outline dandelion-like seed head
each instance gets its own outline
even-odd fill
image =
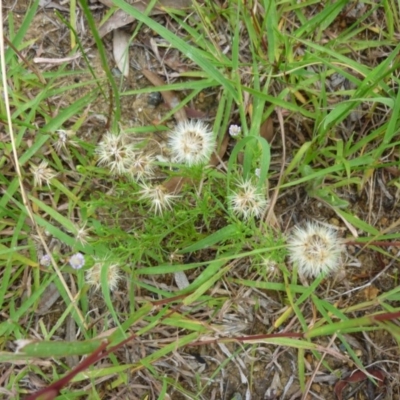
[[[58,139],[54,144],[55,149],[59,152],[63,149],[65,149],[67,144],[68,138],[67,134],[65,130],[59,130],[57,131],[58,137]]]
[[[49,187],[50,183],[50,180],[56,176],[57,174],[53,169],[48,167],[48,162],[43,160],[39,165],[33,165],[29,168],[33,176],[34,182],[34,186],[37,187],[42,187],[44,181]]]
[[[174,201],[179,196],[168,193],[166,188],[162,185],[151,186],[144,183],[141,186],[142,190],[139,190],[140,198],[151,202],[151,210],[154,210],[155,214],[162,214],[164,209],[168,208],[172,210],[172,204]]]
[[[234,138],[238,137],[241,133],[241,127],[237,125],[233,124],[229,126],[229,135]]]
[[[215,147],[215,140],[213,136],[213,132],[209,130],[207,125],[200,121],[180,122],[169,135],[169,144],[173,158],[176,162],[186,164],[190,166],[207,163]]]
[[[98,154],[98,164],[107,166],[114,175],[120,175],[125,173],[131,162],[135,157],[135,153],[134,148],[131,144],[127,144],[123,133],[118,135],[109,132],[104,135],[102,140],[99,143],[96,149],[96,153]]]
[[[88,224],[86,222],[81,226],[74,224],[75,231],[74,232],[75,236],[75,240],[80,243],[84,246],[88,243],[88,239],[90,238],[89,233],[91,229],[92,228],[86,228],[86,224]]]
[[[85,280],[89,285],[93,286],[94,290],[98,290],[101,286],[101,274],[103,268],[107,268],[107,279],[109,290],[114,291],[118,286],[119,282],[122,278],[121,272],[118,264],[113,264],[109,265],[104,259],[103,261],[99,261],[94,264],[92,268],[86,271],[85,276]]]
[[[263,214],[269,203],[264,194],[261,193],[260,189],[256,186],[249,180],[242,180],[237,183],[237,188],[228,198],[229,206],[233,213],[242,218],[246,220],[252,217],[259,217]]]
[[[154,173],[154,159],[152,156],[141,153],[131,160],[130,164],[126,172],[131,179],[136,181],[151,177]]]
[[[340,265],[341,259],[341,254],[343,250],[343,243],[341,239],[337,237],[336,231],[319,223],[307,222],[304,228],[295,227],[288,240],[288,248],[291,262],[298,266],[299,273],[307,277],[316,277],[322,274],[330,274],[337,270]]]
[[[72,268],[77,270],[82,268],[84,266],[85,262],[85,260],[84,255],[78,252],[70,257],[69,259],[69,263]]]
[[[76,133],[72,130],[68,130],[68,131],[61,129],[56,131],[58,138],[56,142],[55,140],[54,146],[57,152],[60,153],[62,149],[66,149],[68,144],[69,144],[76,147],[79,145],[74,141],[70,140],[71,137],[75,136]]]
[[[263,276],[266,281],[270,282],[280,280],[282,277],[282,273],[278,261],[275,260],[272,254],[269,253],[260,257],[256,256],[251,261],[254,268],[259,275]]]

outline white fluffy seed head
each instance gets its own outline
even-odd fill
[[[307,222],[304,228],[295,227],[288,240],[288,249],[291,262],[297,265],[299,273],[307,277],[316,277],[322,274],[331,274],[339,268],[341,261],[341,254],[343,250],[343,241],[338,237],[335,230],[318,223],[311,222]]]
[[[154,172],[154,159],[152,156],[141,153],[139,153],[136,157],[132,159],[127,168],[126,172],[129,178],[130,178],[134,181],[139,181],[145,178],[149,178],[153,176]]]
[[[228,198],[229,203],[229,207],[233,213],[242,218],[246,220],[252,217],[260,217],[264,212],[269,203],[265,196],[258,187],[253,184],[250,180],[242,180],[237,183],[237,188]]]
[[[109,168],[112,174],[118,175],[125,174],[131,162],[135,157],[135,153],[134,148],[131,144],[127,144],[125,138],[125,134],[116,134],[108,132],[103,137],[96,149],[96,153],[98,154],[98,165],[104,165]]]
[[[81,225],[74,224],[74,229],[73,234],[74,232],[76,242],[78,242],[82,244],[84,247],[88,242],[89,237],[90,239],[89,230],[90,232],[91,228],[86,228],[86,223],[84,223],[84,224],[80,226]]]
[[[116,264],[110,264],[103,260],[104,261],[99,261],[94,264],[92,268],[86,271],[85,275],[85,279],[86,283],[92,286],[94,290],[98,290],[101,286],[101,273],[103,268],[107,268],[107,279],[109,290],[114,291],[118,286],[119,282],[122,278],[119,266]]]
[[[168,208],[172,210],[172,205],[175,199],[179,197],[179,196],[168,193],[166,188],[161,184],[153,186],[149,185],[145,183],[142,183],[141,186],[142,189],[139,191],[140,199],[150,201],[151,205],[151,209],[157,214],[162,214],[164,209]]]
[[[52,168],[48,167],[48,163],[47,161],[43,161],[38,165],[33,165],[29,168],[33,176],[34,182],[34,186],[37,187],[42,187],[44,181],[49,187],[50,185],[50,180],[54,178],[57,174]]]
[[[54,143],[54,147],[59,154],[62,150],[66,150],[68,145],[75,146],[73,147],[78,147],[78,143],[70,139],[76,136],[76,132],[72,130],[65,130],[61,129],[56,131],[58,138]]]
[[[215,148],[215,140],[213,136],[213,132],[209,130],[208,126],[199,120],[198,121],[180,122],[169,135],[169,141],[168,141],[174,161],[190,166],[207,163],[209,160],[211,155]]]

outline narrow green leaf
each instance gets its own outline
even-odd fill
[[[31,195],[29,195],[29,199],[40,208],[40,209],[44,211],[49,215],[56,221],[61,224],[64,228],[71,232],[75,232],[75,228],[73,222],[69,219],[65,217],[53,208],[47,205],[37,198]]]
[[[236,237],[241,234],[240,233],[235,225],[228,225],[211,234],[205,238],[179,251],[179,254],[183,254],[200,250],[210,247],[214,245]]]
[[[40,341],[27,344],[21,348],[19,352],[29,357],[52,357],[56,358],[69,356],[72,355],[84,355],[92,353],[94,351],[101,345],[102,341],[101,339],[93,339],[95,340],[77,342],[79,341],[72,342],[60,341]]]

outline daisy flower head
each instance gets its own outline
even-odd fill
[[[50,183],[50,180],[54,178],[57,174],[53,169],[48,167],[48,162],[46,161],[42,161],[39,165],[35,165],[31,166],[30,170],[33,176],[34,182],[34,186],[37,187],[42,187],[44,181],[49,187]]]
[[[140,197],[141,200],[145,200],[150,201],[151,205],[151,210],[154,210],[155,214],[162,214],[164,209],[168,208],[172,210],[172,204],[177,197],[179,196],[168,193],[166,188],[161,184],[154,186],[149,185],[143,182],[141,185],[142,190],[139,191]]]
[[[236,138],[240,136],[241,132],[241,127],[237,125],[233,124],[229,126],[229,135],[234,138]]]
[[[180,122],[170,134],[168,143],[170,147],[172,155],[175,161],[190,166],[204,164],[208,162],[212,153],[215,148],[215,141],[213,133],[206,124],[198,120],[196,121],[190,121]]]
[[[50,255],[46,254],[44,255],[40,258],[39,263],[41,266],[48,267],[51,265],[51,259]]]
[[[130,163],[135,157],[135,152],[133,146],[125,143],[125,134],[116,134],[107,132],[99,143],[96,149],[96,153],[98,154],[98,164],[107,166],[114,175],[120,175],[126,172]]]
[[[319,223],[307,222],[304,228],[295,227],[288,240],[288,249],[291,262],[298,266],[299,273],[307,277],[316,277],[322,274],[330,274],[337,270],[340,265],[341,259],[341,254],[343,250],[343,243],[341,239],[337,237],[335,230]]]
[[[78,252],[70,257],[69,259],[69,263],[72,268],[77,270],[82,268],[84,266],[85,262],[85,260],[84,255]]]
[[[107,279],[109,290],[113,291],[117,288],[119,283],[122,278],[121,272],[118,264],[112,264],[108,263],[104,260],[95,263],[92,268],[86,271],[85,276],[85,280],[88,285],[93,286],[94,290],[98,290],[101,286],[101,274],[103,269],[107,268]]]
[[[246,220],[252,217],[259,217],[263,214],[269,203],[265,196],[258,187],[253,184],[251,180],[242,180],[237,182],[237,187],[228,198],[229,203],[229,207],[233,213],[242,218]]]

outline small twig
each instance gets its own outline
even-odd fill
[[[361,290],[368,287],[372,285],[372,283],[376,280],[390,268],[396,260],[397,259],[393,259],[387,266],[376,275],[367,283],[363,285],[349,290],[336,296],[330,298],[330,300],[346,295],[355,291]]]
[[[303,394],[301,400],[306,400],[308,397],[308,393],[310,390],[312,384],[317,373],[318,372],[325,357],[328,352],[323,352],[323,353],[312,375],[308,381]],[[337,335],[335,333],[328,344],[327,348],[330,348],[336,339]]]
[[[47,83],[45,79],[35,64],[31,63],[30,60],[26,59],[21,53],[7,37],[4,37],[2,40],[4,39],[8,46],[13,49],[13,50],[28,68],[32,70],[34,74],[38,77],[39,81],[45,86]],[[52,114],[52,111],[50,103],[48,98],[47,97],[45,101],[46,101],[48,109],[50,114]],[[1,24],[1,34],[3,37],[3,27]],[[4,54],[3,50],[1,54]],[[4,92],[7,93],[6,89]]]
[[[34,64],[33,64],[21,54],[21,53],[7,37],[2,38],[2,43],[4,39],[7,44],[7,45],[11,47],[18,56],[23,61],[25,65],[33,71],[43,85],[46,85],[46,81],[40,72]],[[1,24],[1,34],[3,37],[3,27]],[[1,46],[2,50],[2,57],[4,53],[3,46],[3,45]],[[1,61],[4,62],[4,60]]]
[[[74,55],[69,57],[61,58],[47,58],[37,57],[33,59],[33,62],[38,64],[39,63],[45,63],[49,64],[58,65],[75,60],[80,57],[81,57],[81,54],[79,52]]]
[[[370,241],[366,244],[369,245],[384,247],[388,247],[392,246],[396,247],[400,247],[400,241]],[[346,245],[361,245],[365,243],[354,241],[346,241]]]

